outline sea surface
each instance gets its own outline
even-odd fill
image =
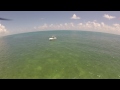
[[[26,33],[18,34],[11,35],[3,37],[0,38],[0,79],[116,79],[120,78],[120,36],[118,35],[104,33],[85,31],[79,31],[71,30],[73,31],[65,30],[58,30],[54,31],[43,31]],[[53,36],[52,35],[56,36],[58,40],[50,41],[49,42],[49,37]]]

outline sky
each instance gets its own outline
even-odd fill
[[[13,34],[29,32],[41,31],[50,30],[80,30],[89,31],[102,32],[116,34],[120,35],[120,11],[0,11],[0,18],[2,18],[13,19],[10,21],[6,21],[0,20],[0,36],[8,35]]]

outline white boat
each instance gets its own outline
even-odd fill
[[[53,37],[48,39],[51,41],[57,39],[55,36],[52,36]]]

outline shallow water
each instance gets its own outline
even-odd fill
[[[66,31],[62,30],[64,31],[44,31],[27,33],[12,35],[0,38],[0,78],[37,78],[44,79],[42,78],[49,79],[54,79],[58,78],[59,79],[75,79],[88,78],[92,79],[101,78],[105,79],[110,78],[120,78],[120,36],[116,35],[101,33],[96,32],[80,31]],[[54,35],[57,37],[57,40],[51,41],[50,42],[48,38]]]

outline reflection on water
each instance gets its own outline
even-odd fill
[[[7,68],[9,68],[9,64],[8,66],[9,62],[9,56],[10,58],[9,54],[10,56],[9,51],[9,44],[7,44],[7,42],[4,38],[0,38],[0,73],[1,71],[0,76],[2,75],[3,76],[7,76],[3,74],[6,74],[4,73]],[[2,72],[3,72],[3,73],[2,74]]]
[[[2,38],[0,38],[0,60],[1,60],[8,57],[9,49],[8,51],[9,46],[10,45],[6,43],[8,42]]]
[[[73,79],[80,78],[120,78],[120,61],[119,63],[120,54],[119,56],[120,50],[120,36],[107,34],[89,32],[75,31],[45,31],[40,32],[26,33],[23,34],[13,35],[2,38],[0,38],[0,78],[69,78]],[[49,42],[48,38],[52,36],[53,35],[57,36],[57,40],[53,42]]]

